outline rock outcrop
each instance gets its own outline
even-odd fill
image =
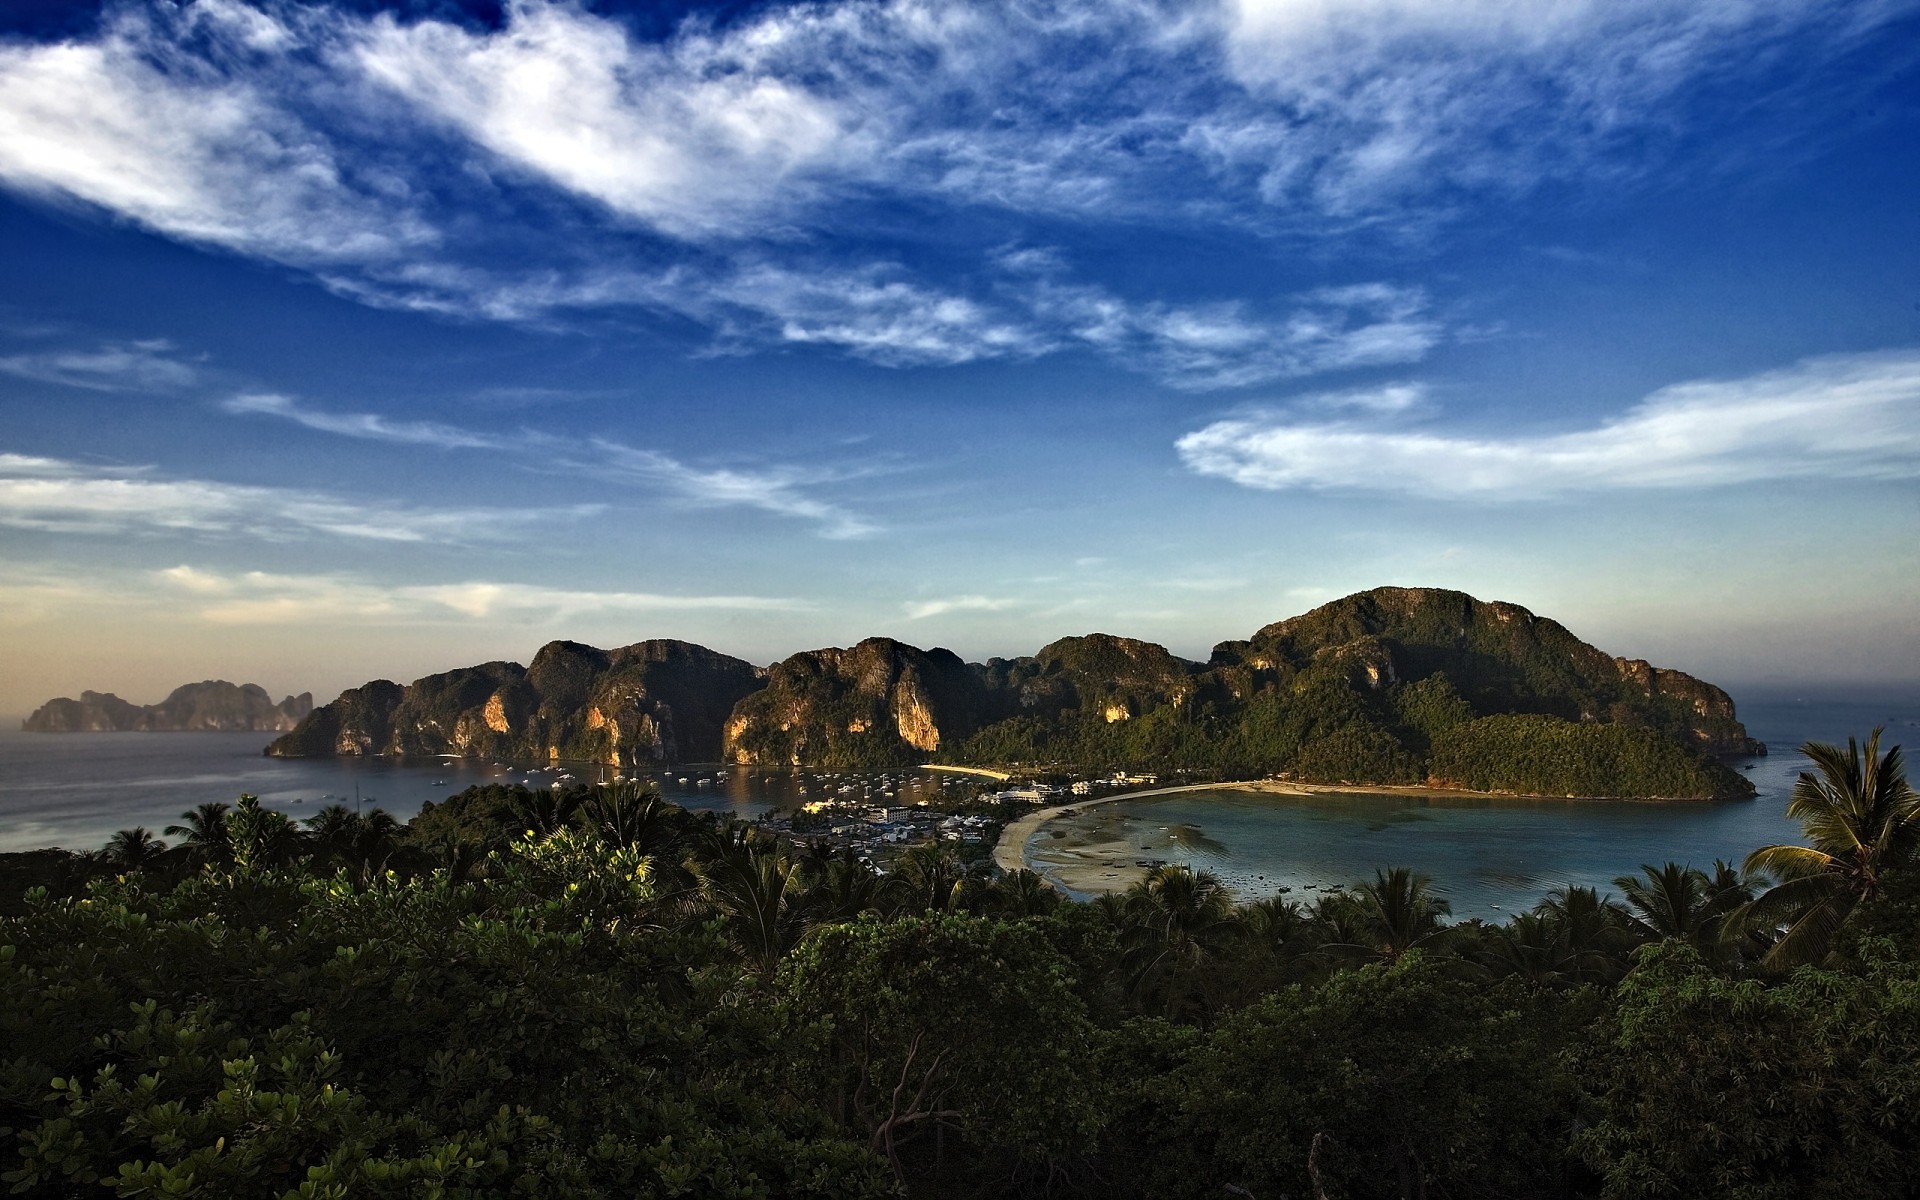
[[[1751,786],[1715,758],[1765,753],[1741,726],[1726,692],[1684,673],[1608,655],[1524,608],[1439,589],[1382,588],[1351,595],[1216,647],[1206,665],[1182,660],[1159,645],[1105,634],[1063,638],[1026,657],[969,665],[944,649],[924,650],[885,638],[796,654],[763,671],[696,645],[660,640],[608,651],[565,641],[544,646],[528,667],[497,661],[399,684],[379,680],[346,693],[271,746],[271,754],[452,754],[517,760],[579,760],[624,765],[716,761],[763,766],[890,767],[929,761],[1055,763],[1080,769],[1193,767],[1236,776],[1278,773],[1327,782],[1445,782],[1433,765],[1556,795],[1612,777],[1625,795],[1749,795]]]
[[[924,651],[887,638],[871,638],[847,649],[829,648],[796,654],[769,669],[767,687],[742,700],[727,723],[724,752],[728,762],[761,765],[809,764],[838,767],[881,767],[924,761],[949,742],[967,737],[995,713],[980,674],[944,648]]]
[[[526,668],[512,662],[493,662],[425,677],[405,686],[381,679],[347,691],[266,749],[273,756],[378,755],[412,756],[453,755],[516,760],[582,761],[624,766],[718,761],[726,719],[741,698],[765,685],[762,673],[750,664],[687,642],[657,639],[608,651],[564,640],[544,646]]]
[[[182,685],[156,705],[137,706],[111,693],[82,691],[80,699],[62,698],[48,701],[23,721],[23,729],[30,732],[268,732],[292,730],[314,709],[311,693],[287,697],[276,704],[264,689],[254,684],[235,685],[222,679]]]

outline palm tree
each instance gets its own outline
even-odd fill
[[[157,861],[167,849],[166,843],[156,838],[141,825],[118,831],[109,839],[105,849],[105,856],[112,865],[123,871],[138,871]]]
[[[882,880],[847,850],[827,859],[823,867],[816,867],[809,861],[802,864],[803,873],[811,875],[818,871],[818,881],[806,891],[805,906],[807,918],[812,924],[829,924],[853,921],[863,914],[880,911],[885,898]]]
[[[1024,868],[1004,875],[987,886],[982,896],[982,906],[989,914],[1012,918],[1040,916],[1053,910],[1063,898],[1039,873]]]
[[[1852,737],[1844,751],[1833,745],[1809,742],[1801,748],[1817,770],[1800,774],[1789,799],[1787,814],[1800,820],[1812,846],[1776,845],[1756,849],[1744,862],[1748,872],[1765,872],[1779,883],[1738,911],[1742,927],[1780,932],[1761,965],[1777,969],[1827,960],[1839,932],[1860,904],[1875,897],[1886,874],[1909,865],[1920,845],[1920,795],[1907,782],[1900,746],[1879,754],[1880,728],[1875,728],[1863,749]]]
[[[805,928],[804,894],[797,865],[778,849],[757,846],[749,834],[727,831],[712,838],[704,856],[688,863],[699,880],[701,894],[712,907],[727,917],[727,936],[748,967],[763,978],[771,976],[788,950],[797,942]]]
[[[1376,872],[1375,880],[1355,888],[1349,895],[1366,940],[1359,946],[1388,962],[1396,961],[1408,951],[1432,943],[1446,932],[1440,918],[1450,913],[1449,902],[1430,893],[1431,879],[1404,866]]]
[[[950,850],[936,843],[912,846],[900,856],[890,879],[893,888],[901,897],[901,910],[912,913],[957,911],[971,890],[980,885],[978,875],[960,862]]]
[[[659,853],[672,841],[677,809],[665,801],[657,790],[633,781],[596,787],[580,807],[578,815],[588,827],[610,845],[622,849],[634,849],[643,854]]]
[[[1601,897],[1595,889],[1569,885],[1545,897],[1533,911],[1551,922],[1567,954],[1566,970],[1572,983],[1607,983],[1618,979],[1628,968],[1628,954],[1634,944],[1629,930],[1630,916],[1619,903]]]
[[[1223,956],[1241,933],[1230,892],[1215,875],[1180,864],[1166,864],[1152,869],[1144,880],[1130,888],[1125,897],[1125,926],[1122,932],[1122,965],[1130,977],[1133,993],[1141,1002],[1173,1018],[1202,1005],[1194,986],[1205,968]]]
[[[213,801],[201,804],[181,815],[182,824],[167,825],[163,831],[166,835],[183,839],[180,844],[195,862],[222,864],[230,863],[232,850],[227,817],[229,806],[223,802]]]
[[[1533,912],[1515,914],[1509,922],[1493,931],[1492,965],[1498,973],[1517,977],[1538,988],[1553,988],[1574,982],[1575,964],[1561,924],[1538,906]]]
[[[253,868],[280,865],[292,858],[300,845],[300,832],[296,824],[284,814],[261,805],[257,796],[242,793],[228,819],[229,837],[234,861],[238,866]]]
[[[338,861],[344,861],[349,853],[357,833],[360,819],[353,810],[342,804],[332,804],[322,808],[305,821],[310,836],[322,852]]]
[[[1701,870],[1669,861],[1661,867],[1642,864],[1642,877],[1622,876],[1614,880],[1632,910],[1631,927],[1645,941],[1681,941],[1702,945],[1712,915],[1708,907],[1708,878]]]

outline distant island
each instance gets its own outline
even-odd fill
[[[274,756],[431,755],[597,763],[625,768],[716,761],[763,767],[882,768],[928,763],[1193,772],[1217,780],[1275,776],[1317,783],[1394,784],[1545,795],[1707,799],[1751,796],[1754,788],[1720,760],[1766,753],[1743,728],[1725,691],[1689,675],[1606,654],[1525,608],[1440,589],[1377,587],[1216,646],[1206,664],[1183,660],[1155,644],[1101,633],[1061,639],[1026,657],[969,664],[945,649],[924,650],[886,638],[796,654],[766,669],[690,643],[659,639],[609,651],[562,640],[541,648],[529,666],[497,661],[400,684],[376,679],[315,710],[265,751]]]
[[[156,705],[135,705],[111,693],[83,691],[78,700],[63,697],[46,702],[22,722],[23,731],[40,733],[127,732],[291,731],[315,709],[311,692],[287,697],[276,704],[266,690],[255,684],[236,685],[221,679],[181,685]]]

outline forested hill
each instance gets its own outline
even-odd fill
[[[1438,589],[1381,588],[1349,596],[1216,647],[1206,664],[1182,660],[1158,645],[1105,634],[1060,639],[1028,657],[967,664],[947,650],[924,650],[885,638],[796,654],[764,670],[685,642],[650,642],[608,652],[564,642],[543,647],[530,668],[498,662],[422,679],[406,687],[380,680],[344,694],[270,747],[270,754],[460,754],[592,761],[625,766],[719,760],[761,766],[881,767],[935,761],[1088,770],[1119,768],[1202,771],[1229,778],[1281,773],[1312,782],[1415,783],[1556,795],[1730,797],[1752,794],[1749,784],[1717,759],[1758,753],[1725,691],[1686,674],[1608,655],[1525,608]]]

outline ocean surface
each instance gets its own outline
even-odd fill
[[[1739,706],[1750,733],[1769,744],[1770,756],[1735,763],[1760,789],[1757,800],[1733,803],[1556,801],[1352,796],[1287,797],[1236,792],[1199,792],[1105,805],[1047,824],[1027,846],[1030,864],[1082,895],[1126,883],[1124,870],[1108,881],[1089,877],[1089,862],[1182,861],[1220,874],[1242,899],[1274,894],[1284,887],[1298,900],[1369,877],[1377,867],[1405,865],[1429,874],[1458,917],[1492,917],[1529,906],[1548,890],[1570,883],[1610,889],[1612,878],[1667,859],[1708,867],[1717,857],[1737,861],[1756,845],[1799,840],[1799,827],[1784,816],[1786,797],[1806,761],[1794,749],[1807,740],[1840,742],[1885,724],[1884,742],[1920,750],[1920,695],[1849,701],[1750,698]],[[382,808],[402,819],[477,782],[518,782],[549,787],[560,771],[462,760],[268,759],[261,754],[270,734],[33,734],[0,729],[0,852],[48,847],[97,849],[117,830],[140,824],[156,833],[196,804],[252,792],[270,806],[303,819],[330,802]],[[748,817],[846,786],[864,788],[875,803],[905,803],[937,784],[926,775],[909,772],[856,777],[709,767],[645,773],[676,804]],[[610,769],[572,765],[568,782],[609,779]]]
[[[1741,702],[1738,710],[1750,733],[1769,745],[1769,756],[1733,762],[1759,788],[1756,800],[1726,803],[1578,801],[1328,794],[1300,797],[1232,791],[1194,792],[1102,805],[1047,823],[1026,845],[1027,862],[1079,897],[1124,886],[1141,873],[1136,864],[1157,859],[1215,872],[1243,901],[1279,894],[1310,903],[1317,894],[1371,878],[1377,868],[1405,865],[1428,875],[1456,918],[1481,917],[1497,921],[1567,884],[1617,892],[1612,880],[1670,860],[1709,868],[1717,858],[1737,863],[1759,845],[1802,841],[1801,830],[1783,811],[1794,781],[1810,764],[1796,749],[1808,740],[1841,743],[1883,724],[1882,750],[1897,743],[1920,750],[1920,696],[1835,702],[1782,698]]]
[[[156,834],[190,808],[207,801],[233,802],[241,793],[254,793],[267,805],[302,820],[330,802],[382,808],[404,821],[426,802],[438,802],[474,784],[522,782],[538,788],[560,782],[598,782],[613,777],[611,769],[574,764],[552,769],[460,760],[271,759],[261,753],[275,735],[264,733],[146,733],[32,734],[10,729],[0,732],[0,852],[57,846],[79,850],[98,849],[115,831],[140,824]],[[675,802],[694,810],[727,811],[748,819],[797,798],[802,787],[814,798],[848,782],[819,775],[710,767],[641,773]],[[906,803],[921,789],[936,786],[930,778],[909,771],[865,779],[868,797],[876,803]]]

